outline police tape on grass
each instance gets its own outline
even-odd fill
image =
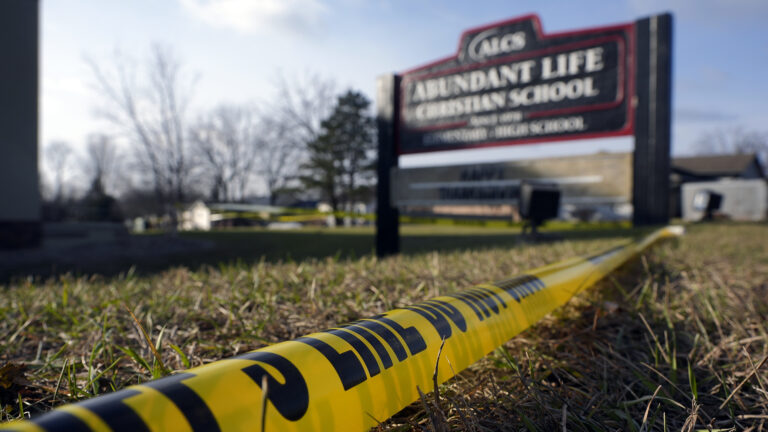
[[[429,392],[440,345],[445,339],[437,381],[444,382],[569,300],[573,295],[590,286],[660,238],[681,235],[682,227],[666,227],[639,241],[629,242],[592,256],[571,259],[536,269],[514,278],[490,284],[481,284],[467,290],[440,297],[216,362],[79,403],[65,406],[31,420],[7,424],[0,428],[23,431],[77,431],[100,430],[127,431],[204,431],[259,430],[264,415],[268,431],[305,430],[365,430],[388,418],[418,398],[418,389]],[[266,410],[262,413],[263,389],[266,389]]]

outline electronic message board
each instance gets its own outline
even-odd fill
[[[525,180],[558,185],[562,193],[562,202],[570,204],[603,205],[613,205],[631,202],[632,177],[632,153],[600,153],[595,154],[552,158],[503,161],[492,163],[455,165],[432,167],[396,168],[393,177],[392,204],[397,207],[418,207],[442,205],[489,205],[518,204],[521,185]]]
[[[529,15],[499,23],[468,30],[461,35],[457,55],[403,73],[400,86],[398,153],[403,154],[455,149],[508,145],[547,141],[633,134],[633,118],[632,114],[634,30],[633,24],[622,25],[555,34],[544,34],[538,16]]]

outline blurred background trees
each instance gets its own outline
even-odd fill
[[[731,153],[744,154],[756,154],[764,167],[768,162],[768,133],[762,131],[752,130],[741,127],[715,129],[705,132],[700,136],[696,143],[697,152],[701,154],[727,154]]]
[[[111,64],[101,65],[89,61],[94,80],[94,89],[103,97],[97,113],[112,124],[133,150],[134,162],[151,186],[158,200],[171,210],[174,203],[186,201],[191,185],[191,177],[195,167],[190,152],[187,128],[189,102],[193,95],[194,80],[188,77],[178,59],[170,48],[154,45],[145,63],[141,65],[117,52]]]
[[[150,214],[171,216],[175,221],[179,207],[200,198],[210,202],[256,202],[276,205],[280,199],[327,200],[336,210],[354,201],[370,200],[374,177],[375,135],[370,103],[362,93],[351,89],[340,95],[333,79],[310,73],[295,76],[279,75],[274,81],[274,95],[269,101],[254,94],[250,102],[192,106],[196,79],[170,47],[155,44],[142,62],[117,50],[109,62],[86,61],[92,76],[92,87],[97,100],[94,113],[104,121],[104,128],[89,135],[82,146],[56,140],[43,147],[41,172],[47,220],[113,220]]]
[[[190,128],[191,150],[198,159],[201,170],[209,185],[208,199],[214,202],[237,202],[246,199],[247,188],[253,179],[256,159],[263,149],[263,139],[258,119],[253,109],[247,106],[221,105],[202,115]]]

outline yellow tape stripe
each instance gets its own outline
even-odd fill
[[[328,217],[333,215],[329,213],[322,214],[321,212],[317,214],[299,215],[289,215],[279,216],[275,217],[275,220],[281,222],[296,222],[319,221],[325,221]]]
[[[659,239],[681,234],[674,226],[659,230],[639,242],[628,242],[593,256],[572,259],[539,268],[517,277],[491,284],[481,284],[467,290],[439,297],[372,317],[192,369],[175,375],[55,410],[36,419],[8,424],[5,428],[23,431],[103,430],[122,431],[175,430],[181,431],[254,430],[261,424],[262,381],[267,383],[266,426],[273,431],[326,430],[365,430],[386,419],[418,398],[417,386],[424,392],[432,390],[432,376],[439,347],[445,339],[437,380],[444,382],[534,323]]]

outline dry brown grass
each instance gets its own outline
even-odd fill
[[[664,243],[494,352],[433,394],[401,411],[380,428],[388,430],[638,430],[761,429],[768,420],[768,367],[761,363],[768,354],[768,231],[764,225],[703,225],[693,227],[681,241]],[[499,279],[568,257],[593,252],[614,243],[615,239],[586,239],[522,247],[424,254],[380,260],[368,256],[354,260],[326,259],[297,262],[224,265],[193,271],[180,267],[146,278],[127,273],[115,278],[66,276],[45,282],[21,281],[3,287],[0,318],[0,363],[25,368],[0,371],[1,421],[123,387],[177,370],[194,366],[459,289],[480,282]],[[144,328],[159,352],[156,358],[136,323]],[[135,323],[124,304],[136,315]]]

